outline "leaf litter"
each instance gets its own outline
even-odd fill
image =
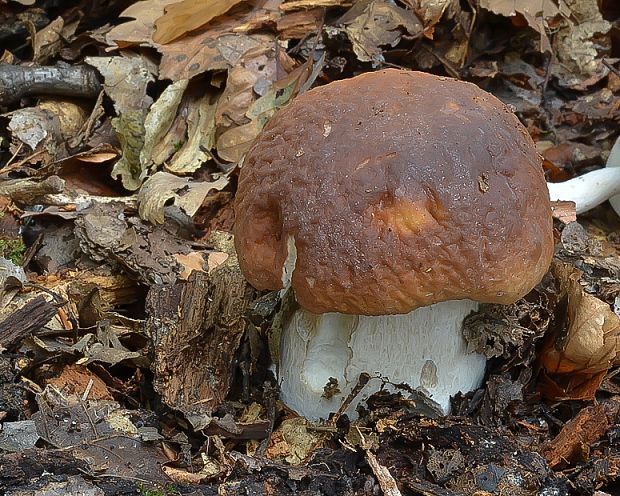
[[[102,90],[97,98],[63,94],[53,79],[40,94],[26,92],[17,100],[3,99],[2,82],[17,83],[0,70],[0,99],[5,125],[0,142],[0,242],[23,243],[2,250],[0,264],[0,487],[7,491],[88,491],[93,494],[129,494],[147,488],[185,494],[374,494],[594,494],[601,489],[614,493],[620,459],[617,443],[620,280],[618,219],[607,205],[578,218],[570,205],[555,205],[557,247],[553,268],[530,294],[510,307],[486,306],[468,318],[465,333],[470,347],[489,357],[487,379],[482,389],[454,398],[453,417],[420,417],[408,392],[376,394],[355,423],[342,416],[319,426],[305,421],[281,405],[269,366],[269,349],[290,304],[278,294],[258,294],[241,277],[230,233],[237,176],[245,152],[270,118],[293,98],[316,85],[386,66],[416,69],[473,81],[512,106],[536,143],[550,179],[564,180],[603,165],[618,134],[620,75],[617,39],[619,13],[610,2],[583,1],[429,0],[381,1],[320,0],[205,2],[146,0],[116,3],[33,9],[30,2],[10,2],[0,17],[4,64],[35,71],[48,65],[95,68]],[[35,477],[26,477],[23,470],[36,465]]]

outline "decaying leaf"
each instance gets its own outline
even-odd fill
[[[32,416],[37,432],[50,443],[57,447],[70,451],[78,459],[85,460],[90,466],[91,471],[112,477],[166,482],[167,478],[160,466],[168,460],[158,444],[146,442],[141,439],[139,425],[150,426],[152,422],[145,410],[123,410],[115,401],[82,401],[80,397],[62,395],[49,385],[37,398],[40,410]]]
[[[244,0],[206,0],[202,2],[197,2],[193,0],[182,0],[165,8],[165,14],[155,21],[156,32],[153,35],[153,41],[157,43],[165,44],[175,40],[181,37],[188,32],[193,31],[207,24],[215,18],[224,14],[237,4]]]
[[[298,465],[304,462],[321,443],[325,442],[327,438],[324,432],[312,430],[310,425],[306,419],[302,417],[295,417],[284,421],[272,435],[270,440],[270,444],[266,452],[267,457],[274,459],[283,459],[288,463],[292,465]]]
[[[423,28],[422,24],[413,11],[404,9],[393,3],[382,0],[358,2],[344,15],[340,22],[346,26],[345,30],[353,46],[353,50],[360,61],[365,62],[371,62],[376,65],[384,61],[382,46],[396,46],[405,33],[413,37],[422,36]]]
[[[122,267],[143,282],[149,285],[175,282],[182,268],[176,260],[174,255],[192,252],[191,242],[184,238],[190,237],[191,227],[185,224],[190,221],[180,216],[161,225],[154,226],[146,223],[135,217],[128,219],[123,213],[123,206],[118,204],[99,204],[95,203],[83,211],[75,221],[75,233],[80,242],[80,248],[91,259],[99,262],[103,261],[114,267]]]
[[[141,218],[153,223],[160,224],[164,222],[164,206],[171,201],[191,217],[195,214],[202,204],[206,196],[213,190],[220,190],[226,187],[229,181],[227,177],[222,177],[212,182],[197,182],[182,178],[166,172],[158,172],[145,182],[138,195],[139,211]]]
[[[557,61],[551,68],[552,72],[559,78],[563,85],[573,87],[598,74],[597,80],[605,76],[608,71],[601,61],[601,55],[610,49],[611,43],[609,35],[612,24],[603,18],[597,0],[565,0],[572,12],[571,18],[565,22],[556,34],[557,52]]]
[[[58,17],[40,31],[35,33],[31,33],[32,37],[33,53],[33,60],[36,64],[45,65],[52,57],[58,53],[62,45],[61,36],[64,26],[64,21],[62,17]]]

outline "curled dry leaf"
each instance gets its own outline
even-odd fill
[[[153,223],[160,224],[164,222],[164,206],[171,201],[191,217],[195,214],[202,204],[206,196],[214,189],[219,191],[226,187],[229,181],[227,177],[222,177],[212,182],[197,182],[182,178],[166,172],[157,172],[144,183],[138,195],[139,214],[141,218]]]
[[[555,262],[552,269],[560,284],[560,292],[567,304],[567,324],[564,335],[556,336],[551,335],[546,339],[539,357],[540,362],[550,382],[549,387],[544,387],[543,392],[548,396],[578,399],[592,397],[605,373],[618,359],[618,352],[620,348],[620,320],[607,303],[590,294],[586,293],[580,283],[581,272],[569,263]]]

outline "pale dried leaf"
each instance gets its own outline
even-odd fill
[[[568,72],[565,77],[574,79],[576,75],[591,76],[600,71],[606,71],[600,60],[600,53],[605,48],[601,45],[599,36],[608,35],[613,25],[604,19],[599,9],[597,0],[571,0],[569,3],[573,12],[573,17],[577,22],[570,21],[565,23],[563,27],[556,33],[558,63],[552,67],[552,73],[562,75]],[[610,45],[609,38],[606,43]],[[576,78],[581,82],[582,78]]]
[[[166,44],[179,38],[188,32],[193,31],[206,25],[215,18],[224,14],[237,4],[244,0],[203,0],[201,3],[194,0],[183,0],[165,8],[165,14],[155,21],[155,32],[153,35],[153,41],[162,44]]]
[[[422,16],[422,20],[425,26],[432,26],[437,24],[450,4],[454,2],[454,0],[420,0],[418,3],[418,9],[415,10]]]
[[[176,260],[183,268],[183,269],[179,276],[179,280],[188,280],[190,275],[195,271],[205,272],[205,261],[202,252],[191,252],[187,254],[175,254],[174,256]]]
[[[190,112],[187,118],[188,130],[188,139],[182,146],[167,165],[166,169],[177,174],[188,174],[194,172],[205,162],[210,158],[209,150],[213,149],[215,145],[215,114],[216,104],[211,102],[209,95],[205,95],[196,103],[190,108]]]
[[[197,182],[182,178],[166,172],[157,172],[144,183],[138,195],[139,214],[143,219],[156,224],[164,222],[164,207],[170,201],[179,207],[188,215],[192,217],[200,207],[208,194],[214,189],[219,191],[226,187],[229,181],[227,177],[222,177],[212,182]]]
[[[169,86],[164,90],[159,98],[151,107],[145,119],[144,127],[145,127],[144,145],[140,153],[140,163],[142,171],[144,177],[153,164],[152,156],[155,145],[162,140],[164,136],[169,130],[175,118],[180,103],[184,93],[190,81],[186,79],[177,81]]]
[[[118,116],[112,120],[113,127],[121,144],[122,157],[115,165],[112,171],[112,176],[116,178],[120,177],[125,188],[133,192],[140,187],[142,175],[140,156],[144,143],[144,121],[147,114],[147,109],[152,105],[152,98],[147,95],[147,85],[153,81],[156,70],[153,64],[145,58],[136,56],[132,57],[117,56],[115,57],[87,57],[86,62],[96,68],[104,76],[104,89],[106,93],[112,100]]]
[[[131,57],[116,56],[114,57],[87,57],[86,62],[96,68],[102,75],[104,79],[104,89],[107,95],[112,99],[116,111],[119,115],[125,110],[148,109],[152,103],[152,99],[147,94],[147,87],[154,79],[157,69],[154,65],[145,58],[136,56]]]

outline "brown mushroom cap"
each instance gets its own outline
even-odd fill
[[[370,315],[403,313],[438,302],[465,298],[487,303],[512,303],[530,291],[542,278],[551,262],[553,246],[551,205],[540,159],[530,136],[512,112],[494,96],[469,83],[419,72],[384,70],[329,84],[304,93],[278,113],[268,124],[246,156],[240,176],[236,202],[235,243],[244,277],[257,289],[280,289],[289,244],[293,239],[298,253],[291,283],[301,307],[315,313],[335,312]]]

